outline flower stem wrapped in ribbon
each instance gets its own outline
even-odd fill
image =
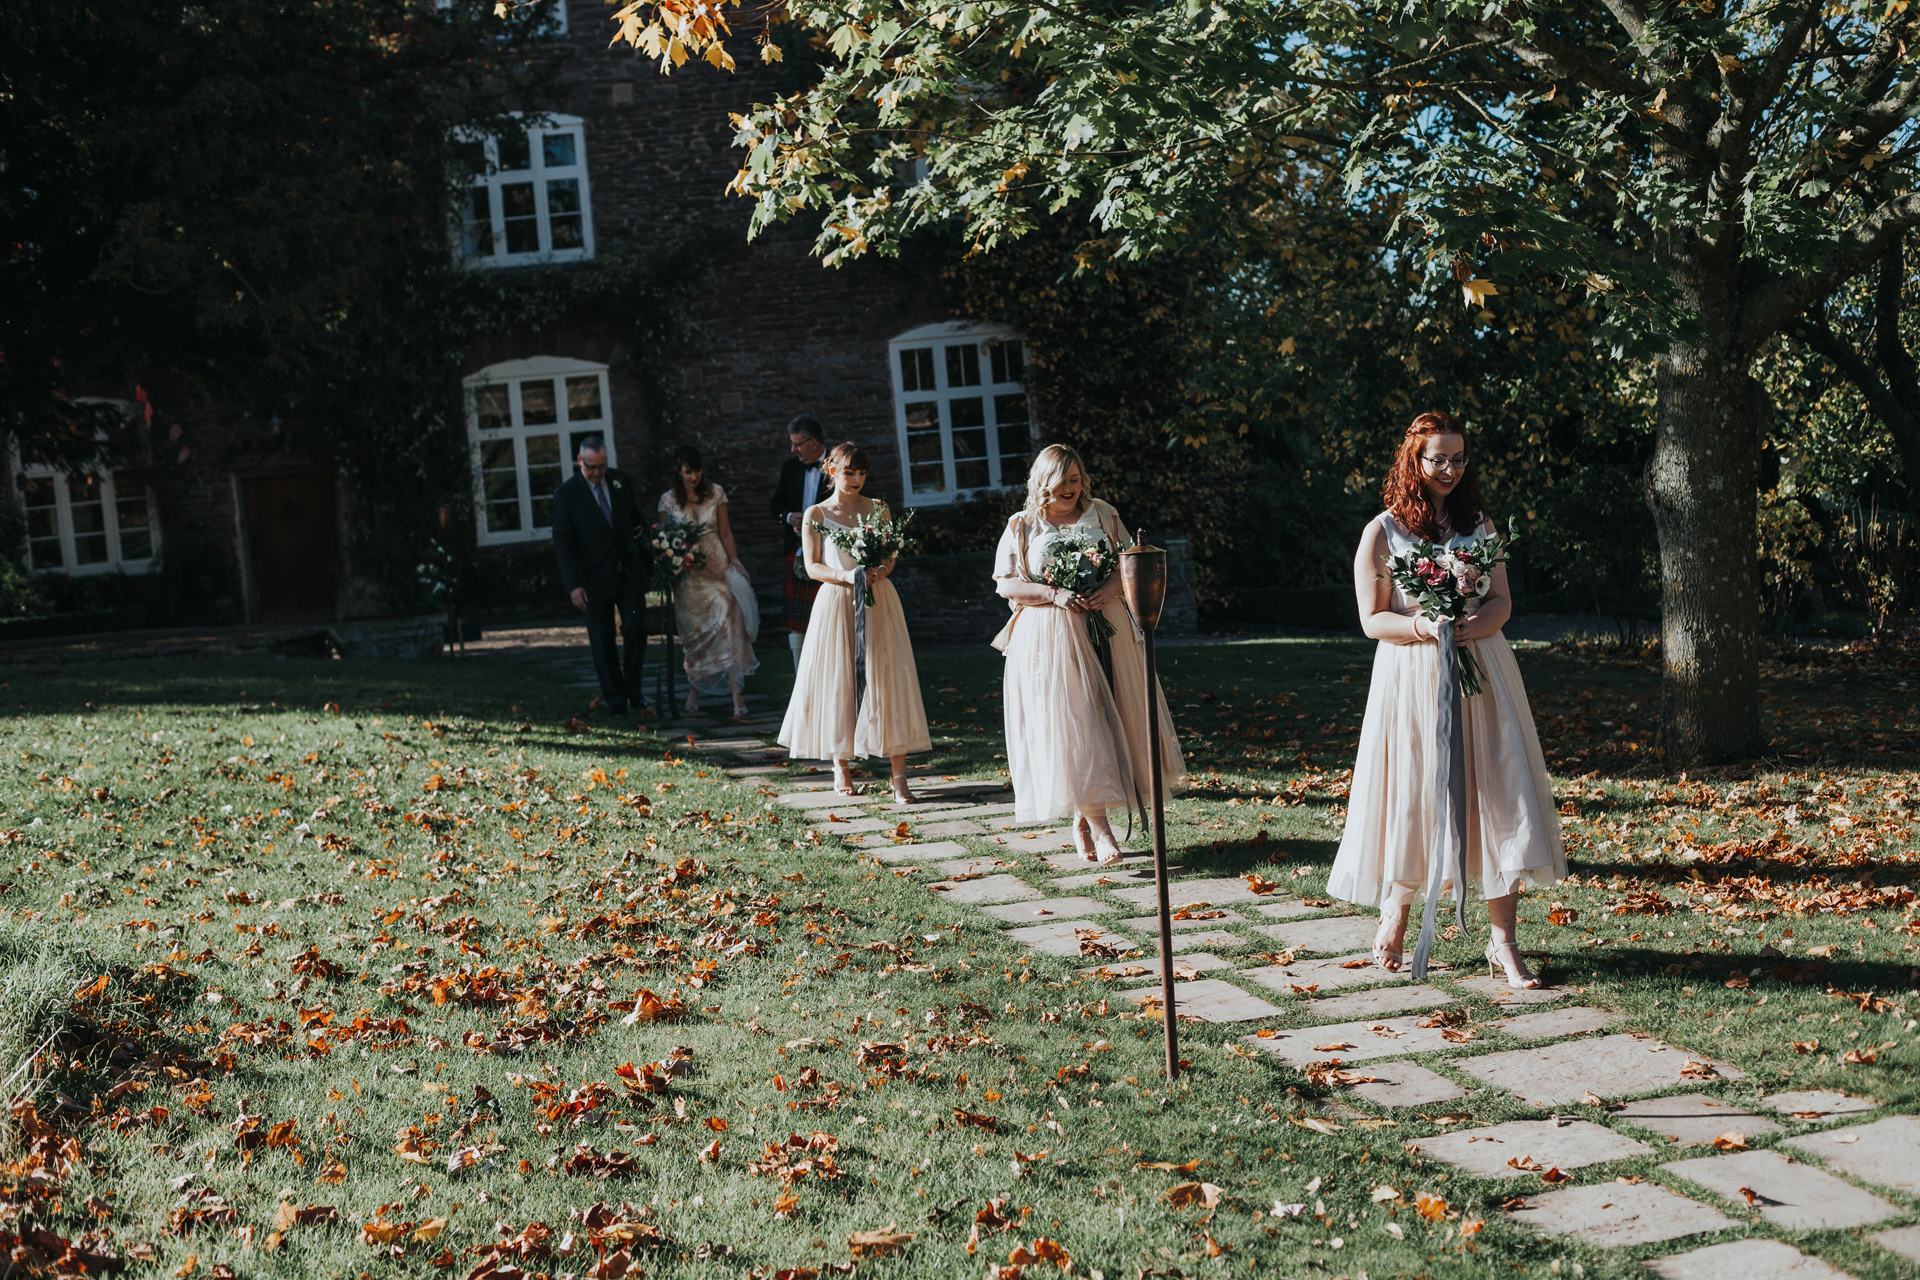
[[[1458,621],[1479,605],[1492,589],[1494,570],[1508,558],[1509,550],[1516,537],[1510,526],[1509,533],[1480,539],[1450,548],[1425,540],[1418,541],[1407,551],[1388,558],[1386,576],[1419,606],[1420,615],[1433,622]],[[1464,696],[1471,697],[1483,692],[1482,674],[1471,650],[1462,646],[1458,651],[1460,687]],[[1451,642],[1451,627],[1444,639]]]

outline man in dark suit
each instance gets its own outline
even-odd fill
[[[784,463],[771,503],[771,514],[782,523],[786,572],[784,586],[785,620],[796,671],[811,610],[819,586],[806,575],[800,551],[802,514],[812,505],[830,496],[832,487],[823,479],[822,466],[825,450],[821,425],[810,415],[796,416],[787,427],[792,456]]]
[[[581,441],[576,458],[578,472],[561,484],[554,497],[553,544],[561,575],[575,609],[583,610],[604,707],[614,716],[625,716],[630,704],[637,710],[648,709],[642,692],[641,673],[647,639],[644,597],[650,580],[650,557],[633,546],[635,532],[647,528],[635,483],[629,473],[608,467],[604,440],[594,435]],[[623,662],[617,651],[614,626],[616,609],[625,649]]]

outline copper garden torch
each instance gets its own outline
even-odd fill
[[[1164,796],[1155,650],[1155,632],[1165,604],[1168,576],[1166,550],[1137,543],[1121,552],[1120,568],[1126,603],[1144,634],[1146,721],[1148,726],[1150,791],[1154,861],[1157,890],[1162,1004],[1167,1078],[1170,1082],[1178,1076],[1177,1019],[1164,811]]]

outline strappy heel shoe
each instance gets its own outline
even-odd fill
[[[1375,965],[1386,972],[1399,972],[1402,966],[1405,921],[1394,922],[1383,918],[1373,944],[1372,957]]]
[[[1099,863],[1100,857],[1090,825],[1084,817],[1077,817],[1073,825],[1072,832],[1075,847],[1079,857],[1083,860],[1092,863]]]
[[[891,778],[891,788],[895,803],[902,805],[913,805],[918,801],[909,788],[907,775],[897,775]]]
[[[1096,833],[1094,839],[1096,851],[1095,860],[1099,866],[1105,867],[1119,865],[1130,852],[1121,847],[1109,831],[1104,837],[1105,848],[1099,848],[1104,838]]]
[[[1538,989],[1544,985],[1543,981],[1527,968],[1515,943],[1490,943],[1485,953],[1490,977],[1503,978],[1509,985],[1518,989]],[[1506,957],[1506,953],[1511,953],[1511,963]]]
[[[854,781],[850,769],[843,772],[837,769],[833,788],[836,794],[849,797],[857,797],[865,794],[865,788]]]

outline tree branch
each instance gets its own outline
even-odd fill
[[[1890,392],[1906,409],[1910,418],[1920,414],[1920,373],[1899,332],[1904,278],[1904,238],[1897,237],[1880,262],[1875,294],[1874,348]]]
[[[1859,274],[1878,261],[1907,230],[1920,224],[1920,191],[1892,198],[1856,223],[1841,238],[1839,245],[1813,271],[1771,276],[1749,295],[1736,337],[1738,348],[1752,352],[1786,325],[1791,317],[1831,293],[1839,284]]]

